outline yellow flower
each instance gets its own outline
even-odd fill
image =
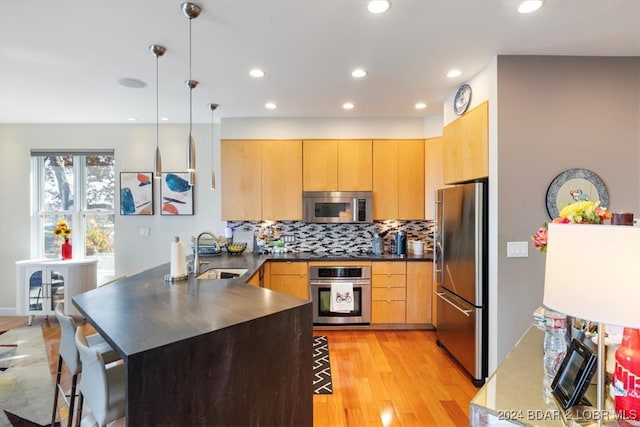
[[[53,232],[55,236],[60,236],[65,238],[69,238],[72,234],[72,230],[69,226],[66,220],[62,219],[57,222],[57,223],[55,228]]]

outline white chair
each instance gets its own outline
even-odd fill
[[[61,331],[58,364],[56,378],[56,382],[54,388],[54,401],[51,422],[51,426],[55,425],[58,402],[58,394],[61,390],[64,396],[64,391],[60,385],[63,359],[72,377],[72,384],[68,403],[69,411],[67,426],[71,427],[74,414],[74,408],[78,375],[82,372],[82,366],[75,341],[75,333],[77,328],[72,317],[64,314],[64,303],[58,303],[55,308],[55,314],[60,326]],[[119,356],[99,334],[94,334],[86,337],[90,346],[101,353],[105,363],[109,363],[119,359]]]
[[[100,352],[89,346],[87,339],[79,327],[76,331],[75,340],[83,367],[83,371],[80,383],[80,398],[78,419],[81,419],[83,402],[85,398],[91,411],[92,425],[96,424],[102,427],[109,423],[125,416],[125,373],[124,364],[120,363],[105,366],[105,362]]]

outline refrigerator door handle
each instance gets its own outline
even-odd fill
[[[460,307],[450,300],[443,295],[446,295],[442,292],[436,292],[436,295],[443,300],[465,315],[465,316],[470,317],[472,310],[466,310]]]

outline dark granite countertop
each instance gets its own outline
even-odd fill
[[[244,282],[267,261],[431,261],[431,252],[419,257],[409,256],[403,257],[387,254],[379,256],[368,255],[348,256],[337,254],[292,253],[263,255],[248,253],[237,255],[224,254],[210,257],[202,257],[201,261],[209,263],[201,269],[222,268],[247,268],[247,273],[238,279],[202,280],[190,276],[187,280],[168,283],[164,279],[170,268],[168,263],[125,278],[74,297],[73,302],[83,316],[104,336],[123,358],[151,349],[191,338],[309,303],[305,300],[270,290],[248,285]]]

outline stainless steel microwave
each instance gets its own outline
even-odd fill
[[[311,223],[373,223],[373,192],[344,192],[342,191],[332,192],[308,191],[303,193],[303,212],[305,221]]]

